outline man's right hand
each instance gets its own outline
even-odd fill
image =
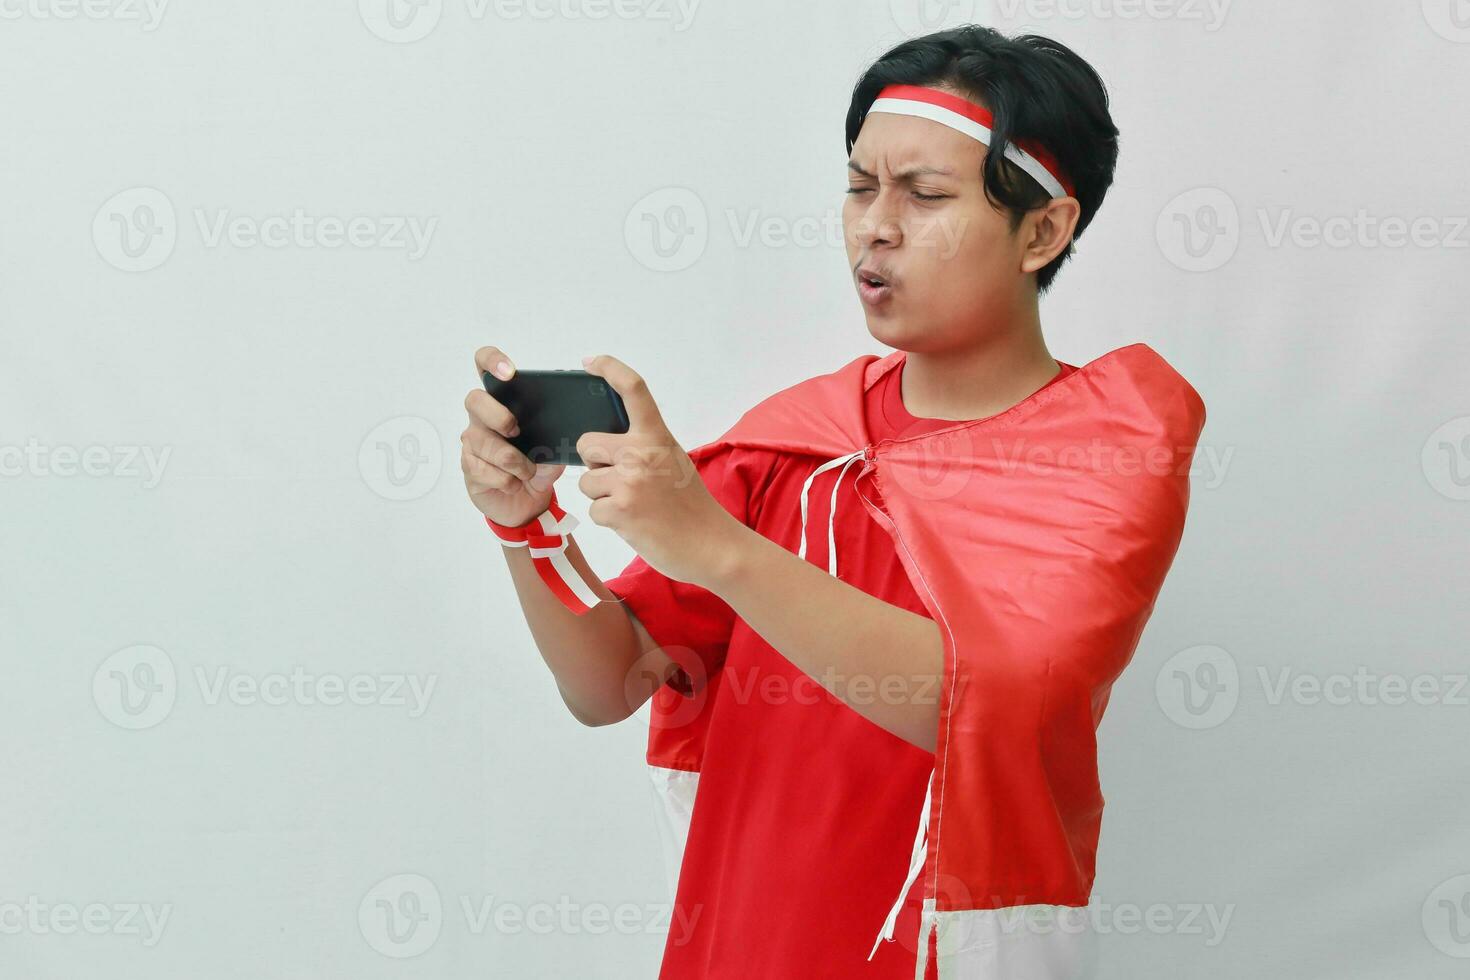
[[[536,464],[506,440],[519,432],[516,420],[510,411],[480,386],[466,395],[465,404],[469,424],[462,434],[461,464],[469,499],[479,511],[497,524],[512,526],[523,525],[544,512],[549,506],[554,482],[565,468],[565,464]],[[479,348],[475,356],[477,375],[487,372],[508,381],[516,370],[509,358],[496,346]]]

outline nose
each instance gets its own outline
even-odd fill
[[[896,213],[896,196],[892,188],[880,189],[869,205],[856,218],[853,230],[855,240],[862,248],[871,248],[877,245],[896,245],[902,240],[902,231]]]

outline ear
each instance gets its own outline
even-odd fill
[[[1063,252],[1071,241],[1080,215],[1080,204],[1075,197],[1068,197],[1051,199],[1047,204],[1027,214],[1020,231],[1027,238],[1022,258],[1021,272],[1025,273],[1038,272]]]

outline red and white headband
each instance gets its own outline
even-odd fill
[[[993,114],[984,107],[942,90],[912,85],[889,85],[882,90],[868,111],[921,117],[948,126],[990,147],[992,142]],[[1034,140],[1010,141],[1003,155],[1040,183],[1053,198],[1075,196],[1075,188],[1054,157]]]

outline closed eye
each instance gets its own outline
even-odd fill
[[[925,194],[915,191],[913,195],[916,199],[928,202],[946,199],[951,195],[931,195]],[[846,194],[853,195],[870,192],[874,190],[873,188],[857,187],[850,187],[846,190]]]

